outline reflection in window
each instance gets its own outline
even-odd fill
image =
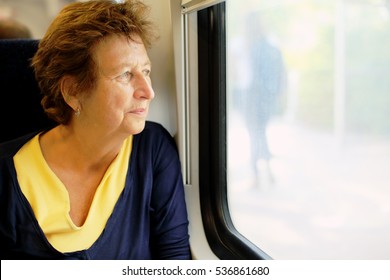
[[[275,259],[389,259],[390,245],[387,241],[390,233],[390,96],[390,10],[385,0],[304,0],[250,1],[244,6],[241,0],[227,1],[228,35],[228,176],[229,204],[232,218],[237,229]]]

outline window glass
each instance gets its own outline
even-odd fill
[[[240,232],[275,259],[388,259],[390,255],[390,171],[390,6],[386,0],[258,0],[248,1],[230,0],[227,4],[227,26],[228,136],[228,193],[230,213],[235,226]]]

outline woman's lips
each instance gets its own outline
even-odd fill
[[[130,110],[129,113],[135,115],[142,117],[146,117],[147,111],[145,108],[135,108],[137,109]]]

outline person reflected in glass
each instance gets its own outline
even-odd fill
[[[260,188],[263,181],[261,178],[265,176],[270,184],[274,183],[274,177],[271,171],[270,165],[271,155],[267,137],[267,127],[271,118],[275,112],[276,105],[284,88],[285,72],[284,60],[281,52],[277,46],[271,42],[260,20],[260,15],[255,12],[249,15],[246,24],[246,47],[248,58],[247,62],[250,74],[250,79],[247,83],[247,87],[243,93],[244,105],[243,113],[250,140],[251,166],[255,175],[255,186]]]

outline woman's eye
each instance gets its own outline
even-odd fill
[[[151,72],[151,70],[149,69],[145,69],[144,71],[143,69],[144,76],[145,76],[149,77]]]
[[[118,76],[118,79],[121,81],[130,81],[133,75],[131,72],[127,71]]]

